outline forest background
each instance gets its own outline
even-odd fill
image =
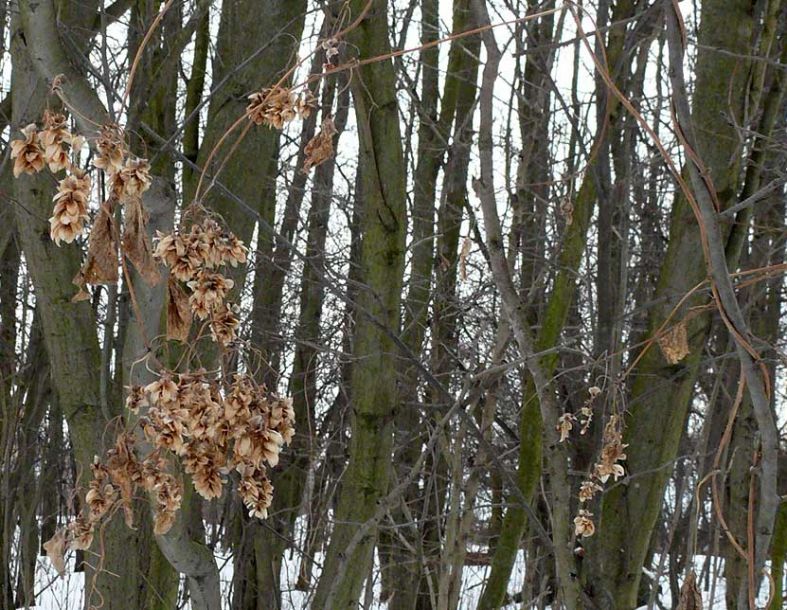
[[[0,607],[159,609],[384,608],[393,610],[475,608],[783,608],[787,505],[784,321],[787,9],[780,0],[542,0],[1,0],[0,4],[1,124],[5,151],[0,172]]]

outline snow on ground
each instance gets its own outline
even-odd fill
[[[63,578],[58,578],[47,558],[40,558],[37,571],[37,609],[46,610],[79,610],[82,606],[84,591],[84,574],[70,572]],[[282,580],[286,585],[283,594],[283,609],[288,610],[305,610],[309,608],[310,596],[294,588],[299,566],[299,556],[286,553],[282,571]],[[484,566],[467,566],[465,570],[459,610],[474,610],[477,605],[489,567]],[[714,584],[713,569],[710,578],[704,579],[699,583],[703,598],[703,607],[709,610],[723,610],[725,590],[723,577],[717,576]],[[233,573],[231,558],[219,557],[222,597],[227,609]],[[520,551],[516,561],[508,591],[513,594],[521,590],[524,579],[524,566],[523,555]],[[668,581],[662,576],[659,602],[662,608],[673,608]],[[379,602],[379,580],[374,580],[374,602],[368,610],[385,610],[387,605]],[[698,555],[695,559],[696,572],[700,575],[706,558]],[[759,601],[761,606],[767,602],[768,592],[762,590]],[[723,571],[720,561],[715,571],[719,575]],[[73,558],[68,567],[73,570]],[[322,557],[315,557],[318,564]],[[713,600],[709,597],[713,589]],[[648,609],[644,606],[639,610]],[[658,610],[658,605],[653,607]]]

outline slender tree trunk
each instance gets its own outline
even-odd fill
[[[540,326],[535,345],[536,353],[548,350],[557,344],[569,314],[576,290],[576,274],[582,261],[591,219],[598,195],[595,174],[596,161],[592,159],[582,182],[571,204],[571,221],[566,228],[557,255],[557,271],[547,303],[540,320]],[[545,432],[537,388],[532,379],[528,379],[523,391],[522,406],[519,422],[520,444],[516,476],[518,491],[522,497],[532,501],[542,473],[542,436]],[[529,511],[517,501],[515,496],[507,510],[492,560],[491,571],[479,607],[492,609],[502,605],[520,541],[527,525],[528,513],[534,514],[535,504],[531,503]],[[605,56],[610,67],[615,66],[623,52],[622,37],[618,36],[608,42]],[[558,363],[557,352],[540,358],[543,372],[548,379],[552,376]],[[630,3],[621,3],[613,16],[613,21],[624,21],[634,9]],[[601,125],[598,130],[592,151],[596,149],[607,135],[606,125]],[[606,106],[608,113],[614,113],[619,103],[612,98]],[[612,77],[622,79],[622,73]]]
[[[359,133],[361,185],[361,274],[363,285],[359,290],[353,352],[356,359],[352,369],[352,432],[349,462],[343,476],[333,534],[313,603],[315,609],[356,608],[370,566],[376,537],[376,525],[367,523],[375,514],[378,500],[387,492],[393,436],[393,418],[396,397],[395,376],[396,364],[392,336],[398,334],[406,226],[405,193],[405,173],[396,100],[393,65],[388,59],[357,69],[351,80]],[[361,59],[389,53],[386,0],[373,0],[369,14],[361,16],[367,1],[355,0],[349,4],[354,19],[362,16],[361,22],[348,36],[348,42],[357,48]]]
[[[729,529],[745,549],[758,544],[757,538],[751,540],[748,531],[749,507],[757,505],[758,476],[752,482],[752,473],[759,471],[751,459],[759,449],[758,423],[749,397],[745,395],[739,407],[728,451],[729,462],[726,467],[727,479],[723,509]],[[776,194],[759,203],[753,215],[755,229],[750,242],[748,255],[744,257],[744,267],[753,269],[782,264],[784,260],[784,238],[782,232],[775,229],[784,225],[784,202],[781,194]],[[769,344],[777,344],[781,312],[780,290],[770,281],[763,281],[741,290],[740,301],[748,304],[747,313],[754,334]],[[728,610],[747,610],[749,606],[749,561],[741,556],[725,537],[722,542],[725,561],[726,597]],[[763,169],[764,178],[775,178],[775,170],[783,165],[785,157],[783,153],[765,161],[773,166]],[[764,356],[770,378],[775,380],[777,355],[767,352]],[[734,385],[726,391],[727,396],[735,396],[739,376],[737,368],[732,376]],[[776,398],[772,393],[770,409],[776,414]],[[753,491],[756,497],[749,497]]]
[[[258,571],[259,608],[279,608],[281,604],[281,569],[286,540],[292,536],[294,523],[300,509],[307,475],[312,468],[316,450],[317,369],[319,362],[320,326],[325,289],[325,246],[333,196],[333,185],[336,162],[334,156],[315,169],[311,205],[308,216],[308,234],[301,288],[300,315],[295,337],[297,343],[289,394],[292,398],[298,429],[295,438],[283,460],[282,468],[277,477],[276,493],[270,511],[272,528],[261,531],[255,539],[256,562],[266,567]],[[338,144],[347,120],[349,101],[349,93],[339,97],[335,124],[334,149]],[[334,78],[327,82],[323,102],[323,117],[331,115],[337,84]]]
[[[417,357],[423,351],[430,301],[434,300],[432,320],[432,361],[436,376],[443,381],[453,367],[450,357],[454,350],[456,304],[453,295],[457,271],[459,232],[465,199],[474,101],[480,43],[478,37],[466,37],[452,41],[448,56],[448,67],[438,118],[438,59],[437,46],[422,52],[423,74],[420,114],[418,158],[414,179],[413,210],[413,252],[402,338],[409,351]],[[429,575],[439,563],[440,545],[439,524],[442,517],[441,499],[446,485],[444,462],[438,447],[434,465],[425,469],[432,477],[425,505],[420,505],[421,492],[415,484],[406,491],[403,501],[408,507],[407,511],[395,510],[397,522],[420,515],[421,524],[413,523],[385,539],[392,548],[390,582],[410,581],[421,574],[420,587],[396,588],[386,595],[393,610],[431,606]],[[397,416],[397,445],[402,447],[397,463],[399,480],[404,477],[420,454],[423,441],[423,420],[433,421],[440,418],[438,411],[422,417],[417,408],[419,376],[415,367],[405,362],[402,373],[401,402]],[[427,44],[439,36],[438,3],[429,0],[421,6],[424,17],[422,43]],[[455,0],[453,8],[453,33],[464,32],[473,26],[469,0]],[[434,215],[436,187],[439,170],[449,149],[450,153],[445,173],[444,190],[438,216],[437,255],[435,259],[435,234]],[[427,403],[436,400],[427,396]],[[436,278],[432,288],[432,273]]]

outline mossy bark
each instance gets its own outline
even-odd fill
[[[787,561],[787,502],[782,502],[779,509],[772,545],[771,558],[771,572],[775,585],[775,590],[773,599],[767,610],[778,610],[784,608],[785,592],[784,588],[785,578],[785,565]]]
[[[662,497],[685,423],[699,364],[709,328],[707,316],[700,315],[687,322],[691,354],[679,364],[669,365],[657,348],[648,349],[631,374],[629,408],[624,442],[628,443],[626,471],[633,477],[631,484],[616,486],[604,495],[596,542],[585,560],[592,568],[594,576],[590,585],[596,598],[614,608],[635,607],[642,570],[650,539],[661,509]],[[740,121],[746,96],[746,78],[753,23],[751,3],[744,0],[710,0],[702,3],[693,118],[700,155],[709,171],[722,206],[727,207],[736,196],[741,158],[738,134],[733,121],[720,121],[719,117],[730,113]],[[687,200],[678,194],[672,209],[668,248],[660,273],[648,326],[651,338],[680,300],[706,276],[706,268],[696,262],[704,260],[699,230]],[[681,320],[690,307],[701,303],[702,299],[687,299],[672,320]]]
[[[422,354],[427,327],[432,326],[432,371],[437,379],[447,382],[454,367],[450,359],[456,340],[456,313],[455,292],[461,221],[467,198],[467,171],[472,135],[472,113],[475,100],[480,38],[473,36],[453,40],[449,49],[445,83],[440,96],[438,78],[439,48],[435,46],[422,52],[421,59],[423,74],[419,112],[418,157],[414,177],[411,271],[405,307],[402,339],[410,353],[417,357]],[[433,493],[422,494],[416,481],[405,491],[403,502],[415,508],[409,516],[397,508],[393,513],[398,524],[405,523],[415,514],[423,516],[420,520],[385,536],[384,544],[390,549],[384,574],[385,596],[392,610],[432,607],[430,589],[436,586],[437,580],[427,575],[425,567],[440,564],[441,546],[439,536],[446,462],[439,452],[434,461],[425,467]],[[401,480],[420,456],[425,420],[435,421],[445,409],[428,390],[426,400],[438,409],[425,416],[419,408],[419,374],[412,362],[404,362],[401,368],[400,403],[397,412],[397,478]],[[422,3],[422,43],[427,44],[439,37],[439,9],[437,1],[429,0]],[[463,32],[473,27],[469,0],[454,0],[452,32]],[[435,200],[439,170],[445,163],[444,194],[437,216],[437,238],[435,234]],[[418,586],[398,588],[393,583],[421,579]]]
[[[19,239],[35,289],[37,302],[40,311],[44,340],[51,365],[53,381],[63,413],[67,421],[76,459],[83,483],[94,455],[103,455],[102,437],[107,422],[102,413],[98,380],[94,373],[101,366],[95,318],[88,302],[71,303],[76,288],[70,282],[79,270],[81,255],[76,243],[57,248],[50,239],[47,218],[51,215],[53,191],[51,179],[43,175],[22,175],[14,182],[14,193],[19,205],[14,206]],[[145,565],[138,535],[117,519],[112,521],[94,543],[94,552],[102,551],[100,561],[88,561],[86,572],[86,607],[103,599],[105,609],[142,608],[140,581],[144,583]],[[39,120],[44,107],[49,85],[35,71],[29,59],[25,42],[17,22],[12,42],[13,68],[12,72],[13,124],[22,125]]]
[[[398,333],[406,231],[405,174],[395,89],[395,78],[392,61],[384,60],[358,68],[351,80],[359,137],[361,224],[362,236],[360,261],[363,286],[359,291],[354,341],[354,361],[351,374],[352,406],[350,458],[343,476],[332,536],[312,607],[316,609],[356,609],[371,563],[377,528],[368,523],[387,490],[393,437],[393,416],[397,394],[395,382],[396,359],[392,336]],[[390,52],[386,0],[373,0],[369,12],[348,36],[348,42],[358,50],[360,58],[375,57]],[[353,19],[362,14],[366,0],[354,0],[349,4]]]

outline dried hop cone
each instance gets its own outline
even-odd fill
[[[309,116],[316,105],[313,95],[309,93],[299,99],[289,88],[277,86],[272,88],[266,88],[249,96],[249,103],[247,107],[247,113],[251,121],[258,125],[266,125],[273,128],[282,129],[284,125],[299,116],[304,119]]]
[[[74,143],[73,141],[78,139],[73,137],[66,126],[66,118],[63,114],[46,110],[43,117],[44,129],[38,134],[44,151],[44,158],[49,167],[50,171],[54,173],[70,167],[68,151],[64,145]]]
[[[84,232],[85,222],[88,218],[87,210],[90,193],[90,179],[85,173],[75,169],[75,173],[60,181],[57,192],[53,199],[55,204],[52,217],[50,219],[50,237],[59,246],[62,241],[69,243],[73,242],[75,238]]]
[[[279,461],[279,456],[284,440],[280,433],[274,430],[269,430],[261,435],[261,447],[263,458],[271,467],[275,467]]]
[[[582,482],[579,493],[579,501],[584,502],[592,500],[596,493],[602,490],[602,487],[595,482],[591,480],[586,480]]]
[[[188,237],[176,232],[170,233],[164,233],[157,231],[156,238],[157,242],[153,254],[154,259],[161,261],[168,267],[172,276],[181,281],[189,281],[195,276],[201,264],[202,260],[198,252],[192,247]]]
[[[603,444],[600,459],[595,466],[594,472],[594,476],[604,483],[612,476],[616,480],[625,474],[623,466],[618,463],[626,460],[625,448],[629,445],[622,443],[622,431],[620,425],[621,421],[618,415],[612,415],[605,426],[603,437]]]
[[[205,263],[209,268],[227,264],[233,267],[247,262],[247,249],[241,240],[231,232],[223,231],[216,221],[206,220],[203,224],[202,235],[206,245]]]
[[[569,437],[571,431],[577,418],[571,413],[565,413],[558,418],[558,422],[555,429],[560,433],[560,442],[565,442]]]
[[[617,442],[613,442],[602,447],[601,460],[595,465],[594,474],[602,482],[606,482],[611,475],[615,481],[626,474],[622,465],[617,463],[619,461],[625,461],[627,457],[624,450],[628,445]]]
[[[116,180],[120,191],[119,195],[127,197],[140,197],[143,193],[149,189],[151,183],[149,162],[145,159],[133,159],[129,158],[118,174]]]
[[[301,119],[305,119],[309,117],[317,106],[317,100],[311,91],[307,89],[304,94],[297,99],[296,104],[296,111]]]
[[[253,469],[249,467],[244,467],[241,480],[239,484],[238,491],[245,505],[249,511],[249,516],[264,519],[268,517],[268,509],[272,503],[273,493],[273,487],[266,475],[265,468]]]
[[[221,274],[203,270],[198,273],[195,279],[188,282],[189,288],[193,291],[190,297],[190,302],[193,311],[196,316],[201,319],[205,319],[209,317],[212,312],[221,308],[228,292],[234,287],[234,280],[225,277]]]
[[[575,534],[576,536],[580,536],[584,538],[592,536],[595,532],[595,526],[592,519],[593,515],[592,513],[584,509],[580,509],[578,515],[574,518]]]
[[[221,496],[223,485],[221,474],[221,469],[224,464],[223,456],[217,452],[201,448],[187,455],[184,459],[184,465],[187,473],[191,474],[195,490],[207,501]]]
[[[15,160],[13,171],[14,177],[18,177],[23,173],[32,174],[41,171],[45,166],[44,152],[39,139],[35,124],[30,124],[21,130],[25,138],[11,141],[11,158]]]
[[[294,435],[295,414],[291,398],[277,398],[271,405],[269,415],[269,426],[281,435],[284,444],[290,444]]]
[[[174,381],[169,373],[166,373],[157,380],[148,384],[145,388],[145,392],[150,396],[150,401],[155,404],[165,407],[178,401],[178,395],[179,391],[178,384]]]
[[[211,269],[226,264],[236,267],[240,263],[246,263],[247,250],[242,241],[233,234],[224,230],[215,220],[207,219],[200,225],[194,225],[189,235],[190,249],[198,253],[204,266]]]
[[[182,502],[182,485],[169,474],[163,473],[155,489],[155,498],[156,502],[154,522],[154,533],[157,535],[162,535],[169,531],[174,523],[176,514],[180,507]]]
[[[236,332],[239,325],[239,320],[233,308],[229,307],[225,304],[214,311],[210,324],[211,335],[214,341],[222,345],[227,346],[236,340]]]
[[[95,167],[102,169],[108,173],[113,175],[120,171],[123,167],[123,162],[125,154],[125,146],[119,128],[114,125],[106,125],[101,127],[100,134],[96,142],[96,148],[98,149],[99,155],[94,162]]]
[[[117,490],[110,480],[110,476],[107,467],[97,461],[91,467],[93,474],[93,479],[90,484],[89,489],[85,497],[85,501],[89,508],[89,512],[90,520],[94,522],[100,520],[110,509],[117,499],[118,495]]]
[[[245,264],[247,260],[247,249],[242,240],[233,235],[221,241],[219,248],[222,258],[222,263],[231,265],[233,267],[237,267],[238,264]]]
[[[128,394],[126,400],[126,408],[130,411],[135,414],[139,412],[140,408],[148,406],[147,394],[145,390],[142,386],[135,385],[128,388]]]

